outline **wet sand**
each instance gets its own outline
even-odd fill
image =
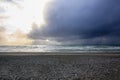
[[[68,54],[62,53],[61,54],[55,53],[28,53],[6,53],[2,52],[4,53],[0,53],[0,80],[120,80],[120,54],[118,53],[72,53]]]

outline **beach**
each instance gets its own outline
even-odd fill
[[[26,53],[22,52],[16,53],[8,52],[10,53],[1,52],[0,55],[0,80],[120,80],[120,56],[119,52],[117,53],[92,53],[94,54],[88,53],[66,53],[68,54],[64,53],[59,54],[57,53],[29,53],[31,52]]]

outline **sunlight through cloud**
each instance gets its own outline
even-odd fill
[[[12,33],[13,32],[17,29],[19,29],[23,31],[25,33],[29,33],[29,32],[32,28],[32,24],[35,23],[40,27],[41,25],[45,25],[46,23],[44,19],[44,14],[45,6],[47,6],[47,3],[51,1],[52,0],[23,0],[21,1],[17,1],[17,3],[15,6],[14,4],[10,3],[5,3],[7,2],[1,3],[0,3],[1,5],[5,10],[6,11],[4,15],[8,16],[8,20],[7,18],[3,23],[5,27],[6,25],[6,28],[8,28],[8,32]],[[20,5],[18,6],[20,7],[16,6],[16,5]],[[9,28],[10,26],[11,28],[10,30]]]
[[[32,44],[32,41],[34,40],[29,39],[28,36],[29,33],[32,29],[33,28],[33,24],[35,24],[37,28],[38,27],[42,28],[42,26],[46,25],[46,22],[44,18],[45,15],[44,12],[46,10],[46,6],[53,0],[8,0],[10,1],[6,0],[0,0],[0,27],[4,27],[5,29],[5,31],[0,33],[0,36],[3,40],[0,39],[0,44],[9,45],[24,45],[28,44],[26,45]]]

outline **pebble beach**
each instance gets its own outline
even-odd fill
[[[0,55],[0,80],[120,80],[120,56],[116,54],[117,55],[113,56],[114,54],[110,56],[109,54],[107,55],[93,55],[95,54],[90,55],[86,54],[87,55],[77,55],[71,54],[73,55]]]

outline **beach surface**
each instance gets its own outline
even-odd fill
[[[26,53],[22,52],[16,53],[7,53],[4,52],[0,53],[0,80],[120,80],[120,54],[118,53],[69,53],[47,53]]]

